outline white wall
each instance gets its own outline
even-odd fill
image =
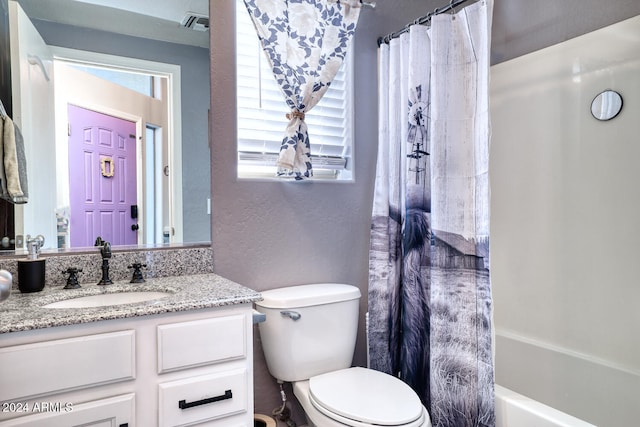
[[[28,203],[15,205],[15,226],[16,236],[23,235],[23,244],[18,247],[26,249],[26,236],[44,235],[46,247],[57,247],[57,235],[55,209],[55,192],[51,191],[50,183],[55,188],[55,168],[52,162],[55,156],[55,147],[53,134],[54,122],[51,113],[54,100],[54,90],[51,78],[53,73],[51,52],[20,6],[12,2],[9,6],[11,21],[11,47],[13,102],[13,118],[16,124],[22,131],[25,155],[27,159]],[[42,62],[42,68],[32,59],[39,58]]]
[[[497,340],[497,383],[600,426],[635,426],[640,402],[640,348],[636,335],[640,326],[640,288],[637,269],[640,238],[640,164],[640,17],[635,18],[492,67],[492,140],[490,169],[492,190],[491,257]],[[606,88],[621,92],[625,102],[621,115],[610,121],[596,121],[590,114],[591,99]]]

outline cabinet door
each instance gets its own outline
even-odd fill
[[[34,414],[0,422],[0,427],[11,427],[15,426],[30,427],[134,427],[134,394],[127,394],[110,398],[93,401],[75,405],[55,401],[55,398],[26,407],[3,407],[2,410],[13,410],[27,412]]]
[[[135,330],[125,330],[123,331],[102,333],[0,348],[0,402],[11,401],[18,402],[22,399],[29,399],[35,396],[54,395],[64,391],[93,387],[98,384],[105,384],[131,380],[135,378]],[[83,363],[69,363],[69,358],[77,355],[92,355],[83,359]]]

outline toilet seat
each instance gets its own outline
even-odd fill
[[[308,391],[309,399],[314,408],[327,417],[346,425],[356,427],[380,426],[409,427],[417,427],[430,425],[428,414],[414,391],[407,385],[397,378],[378,371],[362,368],[349,368],[312,377],[308,382]]]

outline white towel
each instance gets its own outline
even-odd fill
[[[2,160],[2,166],[0,169],[0,197],[16,204],[28,203],[28,187],[26,169],[26,160],[23,137],[19,129],[7,115],[2,121],[2,148],[0,152]]]

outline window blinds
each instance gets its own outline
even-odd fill
[[[239,166],[250,174],[251,166],[270,167],[274,168],[288,121],[285,116],[289,109],[280,90],[273,77],[266,57],[262,51],[253,25],[242,0],[237,0],[237,97],[238,119],[238,152]],[[315,172],[321,172],[320,177],[349,178],[352,136],[352,68],[348,56],[341,69],[322,99],[312,110],[306,113],[305,121],[308,126],[311,145],[312,162]],[[324,174],[321,170],[332,170],[333,174]]]

